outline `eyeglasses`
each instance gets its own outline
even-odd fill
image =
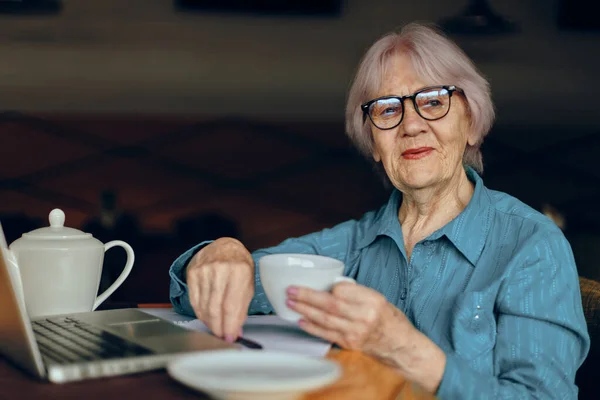
[[[440,119],[447,115],[450,109],[452,93],[459,92],[464,96],[464,90],[452,85],[450,86],[436,86],[423,88],[411,95],[403,96],[386,96],[371,100],[361,105],[364,117],[368,116],[372,123],[378,128],[382,130],[387,130],[395,128],[402,122],[404,114],[404,100],[411,99],[414,107],[416,111],[423,119],[431,121]]]

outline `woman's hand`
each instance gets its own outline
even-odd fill
[[[404,314],[377,291],[357,284],[347,283],[337,283],[331,292],[317,291],[304,287],[289,287],[287,291],[288,296],[287,305],[304,316],[299,323],[306,332],[337,344],[346,349],[359,350],[374,357],[398,370],[408,379],[432,393],[436,391],[442,378],[446,360],[444,352],[428,338],[416,329]]]
[[[234,342],[241,333],[241,329],[246,317],[249,304],[254,294],[254,263],[250,253],[239,240],[228,238],[221,238],[206,246],[194,256],[188,265],[186,272],[186,277],[191,305],[198,319],[205,323],[214,335],[221,337],[230,342]]]
[[[335,285],[331,292],[318,291],[303,287],[290,287],[287,291],[288,296],[287,305],[305,317],[299,323],[302,328],[309,333],[335,343],[346,349],[359,350],[376,357],[389,364],[392,354],[402,347],[410,330],[414,328],[403,313],[387,301],[385,297],[378,292],[364,286],[350,283],[340,283]]]

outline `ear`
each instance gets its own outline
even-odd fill
[[[474,131],[472,123],[473,122],[472,118],[472,114],[468,103],[465,98],[461,97],[461,103],[464,108],[466,114],[467,130],[468,128],[467,144],[471,146],[477,145],[479,141],[479,136]]]
[[[471,129],[469,134],[467,140],[468,145],[473,146],[477,145],[478,141],[478,135],[474,133],[472,129]]]
[[[372,154],[372,156],[375,162],[377,163],[381,161],[381,157],[378,151],[375,147],[373,147]]]

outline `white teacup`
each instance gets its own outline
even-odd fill
[[[354,279],[343,276],[344,268],[344,263],[336,259],[318,255],[285,253],[287,254],[275,254],[264,256],[259,259],[259,272],[262,285],[267,296],[277,315],[282,318],[291,322],[296,322],[300,319],[301,315],[287,307],[286,302],[287,297],[286,290],[290,285],[308,287],[315,290],[330,291],[336,283],[343,281],[355,283]]]

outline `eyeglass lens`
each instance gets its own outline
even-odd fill
[[[448,90],[444,88],[434,88],[418,92],[415,96],[414,104],[419,115],[423,118],[429,120],[435,120],[444,117],[448,112],[450,105],[450,94]],[[383,98],[372,103],[369,109],[369,115],[373,123],[380,129],[389,129],[394,127],[401,122],[403,114],[403,106],[402,101],[398,98]]]

